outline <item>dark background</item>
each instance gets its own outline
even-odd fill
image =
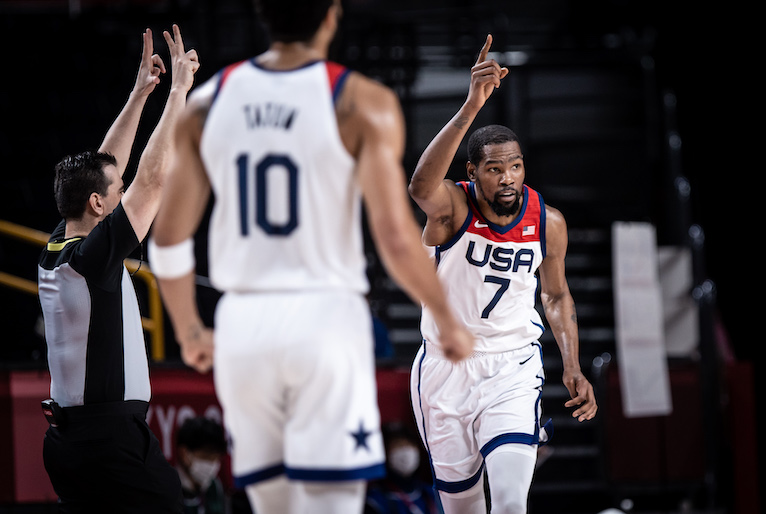
[[[411,11],[410,26],[439,14],[450,28],[461,27],[460,43],[455,45],[454,62],[467,65],[497,20],[489,17],[491,13],[533,20],[522,34],[495,35],[495,51],[518,44],[537,45],[552,52],[589,53],[604,47],[605,36],[616,33],[625,39],[652,38],[645,53],[654,57],[657,73],[657,88],[673,89],[677,97],[677,125],[683,141],[683,173],[690,181],[692,221],[701,225],[706,234],[707,271],[717,285],[718,303],[739,356],[754,360],[756,345],[750,328],[755,317],[755,293],[744,285],[757,283],[758,262],[746,273],[739,265],[751,229],[757,235],[754,203],[757,192],[756,136],[763,122],[756,115],[761,99],[752,94],[759,75],[755,51],[754,14],[740,1],[709,9],[692,2],[605,0],[582,2],[558,0],[507,2],[409,2],[352,0],[345,3],[345,26],[367,25]],[[168,59],[160,31],[179,21],[188,45],[198,49],[203,63],[196,82],[202,82],[230,60],[244,58],[265,49],[266,37],[257,23],[238,16],[251,10],[249,0],[218,2],[195,0],[80,1],[80,13],[71,13],[66,1],[4,1],[0,1],[0,25],[5,64],[0,89],[2,180],[0,217],[46,231],[55,226],[57,215],[51,194],[53,167],[62,155],[97,146],[127,96],[137,70],[141,31],[146,25],[154,29],[156,51]],[[161,109],[164,96],[161,86],[149,101],[136,143],[132,167]],[[646,197],[661,196],[651,170],[638,180]],[[333,57],[359,69],[361,58],[353,60],[336,51]],[[452,13],[489,13],[483,20],[478,16],[455,21]],[[407,148],[408,173],[421,148]],[[416,61],[409,72],[417,74]]]
[[[757,291],[761,284],[759,196],[763,165],[757,156],[762,128],[760,95],[754,94],[763,58],[756,50],[755,9],[743,1],[704,5],[697,2],[606,0],[585,1],[561,0],[403,2],[376,0],[345,0],[345,16],[331,58],[385,82],[399,93],[408,123],[407,174],[411,173],[419,153],[464,99],[469,68],[488,31],[495,35],[494,51],[525,50],[532,58],[511,72],[519,80],[494,97],[477,122],[493,121],[511,125],[526,143],[528,181],[565,213],[572,229],[604,229],[617,220],[649,221],[657,226],[659,244],[687,244],[686,229],[696,223],[704,231],[701,272],[695,280],[711,279],[715,286],[714,313],[736,359],[756,366],[756,391],[763,390],[763,368],[757,352],[763,340],[757,323],[764,305]],[[196,80],[197,85],[228,63],[255,55],[266,48],[266,37],[247,0],[1,1],[0,6],[0,48],[4,49],[0,97],[0,218],[50,233],[58,219],[52,195],[53,166],[63,155],[97,147],[132,88],[141,48],[141,30],[153,28],[156,51],[169,63],[161,31],[179,22],[188,48],[197,48],[202,65]],[[609,88],[593,95],[611,99],[613,111],[632,123],[630,137],[605,136],[608,127],[590,139],[591,126],[568,127],[573,137],[553,136],[535,127],[536,73],[580,73],[596,77],[624,69],[619,83],[634,93],[623,98]],[[0,287],[3,329],[0,357],[10,367],[44,367],[45,344],[35,329],[40,312],[35,300]],[[465,70],[465,81],[438,98],[420,98],[416,81],[428,70],[442,67]],[[1,269],[34,279],[37,250],[0,239]],[[137,138],[130,173],[160,113],[169,81],[165,79],[149,100]],[[371,252],[374,303],[384,312],[393,295],[379,290],[384,276]],[[689,198],[678,199],[671,182],[680,176],[691,185]],[[683,142],[679,152],[669,150],[666,138],[675,129]],[[569,109],[564,100],[548,99],[547,113],[560,104],[562,121]],[[412,356],[412,344],[400,344],[397,355],[403,362]],[[668,91],[677,99],[670,115],[662,103]],[[459,179],[461,165],[458,156],[453,174]],[[438,48],[438,55],[423,53],[424,48]],[[652,74],[641,66],[650,59]]]

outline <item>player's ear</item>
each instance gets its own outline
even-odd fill
[[[475,181],[476,177],[476,166],[472,163],[469,161],[467,161],[466,164],[467,175],[470,181]]]
[[[332,5],[330,6],[326,15],[323,23],[327,24],[331,28],[334,34],[336,32],[341,18],[343,13],[342,8],[340,1],[334,1]]]
[[[343,9],[341,0],[335,0],[333,4],[335,8],[335,12],[336,20],[339,22],[343,16]]]

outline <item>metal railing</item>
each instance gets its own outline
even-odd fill
[[[142,327],[150,336],[150,351],[152,360],[156,362],[165,361],[165,352],[163,318],[163,307],[156,279],[146,264],[134,259],[125,259],[125,265],[134,277],[143,281],[147,287],[149,317],[142,316]],[[45,246],[50,238],[50,234],[0,219],[0,234],[14,239],[41,247]],[[28,294],[38,295],[38,287],[37,282],[0,271],[0,285],[6,286]]]

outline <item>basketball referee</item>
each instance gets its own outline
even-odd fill
[[[59,499],[60,512],[181,512],[181,488],[177,473],[166,461],[145,419],[151,392],[147,357],[136,294],[123,261],[146,236],[159,206],[163,181],[172,153],[174,126],[186,103],[186,97],[199,64],[195,50],[185,51],[178,26],[173,26],[173,36],[164,31],[172,62],[172,82],[164,111],[141,156],[135,178],[127,192],[122,179],[147,97],[154,90],[166,68],[160,57],[153,53],[152,33],[148,28],[143,35],[143,50],[136,82],[127,102],[96,153],[90,151],[64,158],[56,167],[54,193],[62,219],[41,256],[38,269],[39,296],[44,317],[52,400],[44,402],[44,411],[51,425],[45,436],[43,452],[45,467]]]

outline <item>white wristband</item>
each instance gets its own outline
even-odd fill
[[[151,270],[157,278],[168,279],[175,279],[195,270],[194,244],[191,237],[177,244],[168,246],[157,246],[153,238],[149,238],[148,249],[149,262]]]

